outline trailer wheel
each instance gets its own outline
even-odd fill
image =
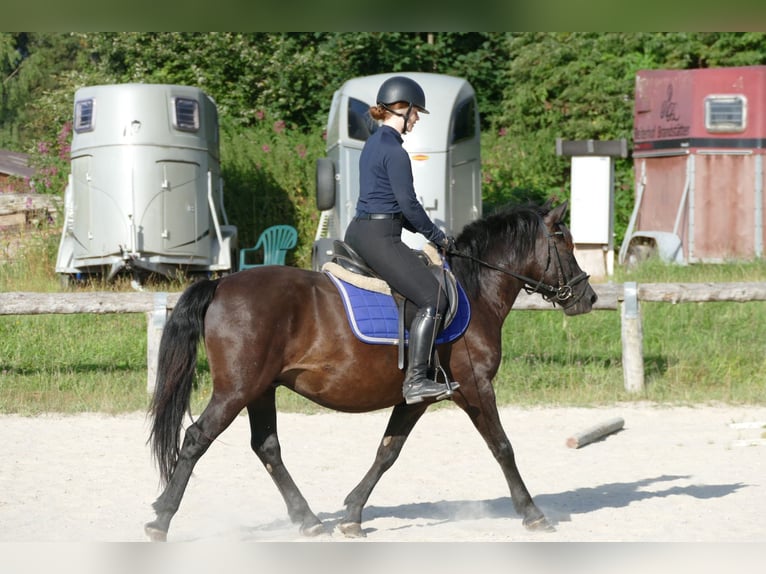
[[[336,177],[335,166],[333,160],[325,157],[326,158],[318,158],[316,164],[316,200],[318,211],[325,211],[333,208],[335,204],[335,183]]]

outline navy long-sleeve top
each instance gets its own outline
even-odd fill
[[[416,197],[414,188],[411,162],[408,154],[402,145],[403,141],[400,133],[392,127],[383,125],[368,138],[360,156],[360,193],[356,210],[357,216],[370,213],[402,213],[405,228],[422,234],[430,241],[438,245],[444,240],[445,234],[433,223]]]

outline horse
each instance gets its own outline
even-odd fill
[[[286,266],[262,266],[192,283],[181,295],[164,328],[160,343],[156,384],[149,408],[150,429],[148,442],[164,489],[152,505],[156,517],[145,525],[145,533],[152,541],[165,541],[195,465],[208,448],[245,408],[249,417],[251,447],[269,473],[286,504],[288,516],[305,537],[332,533],[311,509],[283,463],[277,430],[276,389],[281,385],[326,408],[353,414],[393,408],[372,466],[344,500],[345,510],[337,527],[346,537],[363,537],[362,510],[383,473],[395,463],[410,432],[433,401],[406,405],[402,395],[403,373],[397,363],[397,346],[363,343],[351,332],[339,292],[325,273]],[[597,297],[575,257],[571,233],[565,224],[566,201],[554,208],[549,203],[504,209],[467,224],[456,239],[454,249],[443,256],[471,303],[470,323],[461,338],[437,345],[440,364],[452,381],[460,382],[450,400],[465,412],[497,460],[506,479],[515,511],[523,518],[522,525],[532,531],[556,530],[532,499],[516,465],[513,448],[501,424],[492,383],[501,361],[501,333],[503,324],[521,290],[539,293],[569,316],[590,312]],[[204,341],[213,389],[209,403],[186,430],[181,444],[182,423],[190,407],[200,338]]]

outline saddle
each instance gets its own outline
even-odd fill
[[[347,293],[349,285],[356,289],[374,293],[379,298],[393,299],[396,309],[397,337],[378,339],[366,338],[356,333],[359,338],[367,342],[398,343],[399,351],[399,365],[401,369],[404,363],[405,325],[409,323],[417,309],[405,297],[391,288],[386,281],[376,274],[354,250],[343,241],[334,240],[332,259],[323,265],[322,271],[329,275],[341,292],[353,329],[357,331],[353,317],[355,303]],[[416,254],[432,272],[447,295],[448,307],[442,327],[441,338],[437,337],[437,343],[454,340],[464,332],[470,313],[466,299],[454,276],[433,245],[427,244],[423,251],[414,250]],[[448,329],[459,314],[461,320],[455,325]],[[373,314],[385,314],[376,309]],[[380,304],[374,301],[373,305]]]

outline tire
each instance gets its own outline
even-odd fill
[[[326,158],[318,158],[316,164],[316,198],[317,208],[321,211],[325,211],[333,208],[335,204],[335,191],[336,175],[335,166],[333,160],[325,157]]]

